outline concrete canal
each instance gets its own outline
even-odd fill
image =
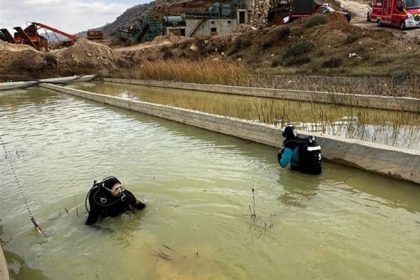
[[[30,90],[2,93],[0,97],[0,133],[11,157],[0,156],[0,172],[2,179],[0,190],[0,237],[13,279],[304,279],[369,279],[373,278],[416,279],[419,273],[420,243],[420,190],[419,186],[325,162],[323,175],[314,177],[279,169],[274,148],[113,107],[44,89],[35,88]],[[118,219],[107,219],[101,223],[103,229],[92,229],[83,225],[86,215],[84,200],[92,182],[111,174],[120,178],[125,186],[148,205],[145,212],[125,215]],[[48,237],[38,237],[30,223],[21,194],[7,160],[12,162],[32,211]],[[255,188],[255,220],[249,215],[254,203],[251,188]],[[132,90],[115,94],[136,95]]]
[[[229,95],[187,90],[172,89],[125,84],[117,84],[106,82],[97,82],[95,83],[79,83],[71,86],[71,87],[103,94],[154,103],[168,105],[210,113],[250,120],[282,126],[291,123],[303,130],[311,132],[320,132],[329,135],[339,136],[398,147],[420,150],[420,114],[414,113],[372,109],[366,109],[354,107],[290,101],[276,99]]]

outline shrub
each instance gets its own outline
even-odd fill
[[[350,44],[356,41],[361,37],[356,34],[349,34],[347,37],[345,42],[348,44]]]
[[[390,63],[394,62],[395,59],[391,57],[378,57],[374,59],[373,58],[372,64],[374,65],[378,65]]]
[[[167,45],[165,45],[161,47],[160,50],[163,54],[164,53],[171,50],[170,49]]]
[[[283,27],[276,31],[277,39],[279,39],[279,40],[287,38],[291,33],[290,27],[286,26],[288,27]]]
[[[273,58],[271,62],[271,67],[276,67],[280,65],[281,65],[282,61],[282,57],[280,56],[277,56],[273,57]]]
[[[324,50],[320,50],[317,55],[320,56],[324,56],[326,54]]]
[[[300,65],[309,63],[312,60],[308,57],[290,57],[283,62],[284,66],[287,66]]]
[[[392,84],[395,85],[399,85],[412,82],[413,81],[418,79],[417,74],[415,71],[407,69],[399,69],[397,70],[396,70],[391,73],[392,77]]]
[[[291,35],[297,37],[301,37],[304,33],[302,29],[303,28],[293,28],[291,31]]]
[[[173,57],[174,55],[171,50],[168,46],[163,46],[160,50],[162,53],[162,58],[166,60],[167,59],[169,59]]]
[[[240,38],[240,37],[236,39],[231,47],[228,49],[226,54],[229,56],[234,54],[239,51],[243,49],[245,49],[251,45],[251,41],[246,39]]]
[[[298,43],[297,43],[289,47],[283,55],[284,60],[285,59],[291,57],[296,57],[305,53],[313,49],[315,45],[311,42],[307,41],[303,41]]]
[[[274,30],[268,34],[269,38],[262,43],[262,48],[265,49],[274,45],[278,41],[286,39],[291,33],[291,31],[289,27],[282,27],[282,28]]]
[[[310,28],[318,25],[322,25],[326,24],[327,20],[325,15],[321,15],[320,14],[312,16],[306,21],[305,26],[306,28]]]
[[[44,56],[44,60],[47,66],[55,66],[59,63],[58,62],[56,58],[53,54],[49,53]]]
[[[340,66],[344,63],[343,62],[341,58],[340,58],[333,57],[328,60],[323,62],[322,64],[322,68],[335,68]]]

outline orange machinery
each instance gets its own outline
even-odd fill
[[[61,45],[66,46],[70,46],[74,44],[78,38],[77,36],[69,34],[60,30],[44,24],[35,22],[33,22],[23,30],[21,27],[13,27],[16,31],[13,37],[8,31],[7,29],[0,29],[2,35],[2,39],[10,43],[19,44],[26,44],[31,46],[38,50],[48,50],[49,46],[48,40],[44,36],[39,35],[38,30],[42,28],[43,29],[48,30],[61,35],[69,39],[61,42]]]

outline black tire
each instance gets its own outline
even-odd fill
[[[367,22],[371,22],[371,17],[369,11],[367,14]]]
[[[376,23],[378,27],[381,27],[382,25],[381,20],[379,19],[377,19]]]
[[[405,30],[406,28],[405,22],[403,20],[400,24],[400,30]]]

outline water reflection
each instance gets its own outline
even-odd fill
[[[98,82],[96,83],[83,83],[72,85],[73,87],[109,95],[190,109],[216,114],[257,121],[282,126],[291,123],[298,127],[311,132],[315,131],[324,133],[389,145],[420,150],[420,114],[384,110],[366,109],[355,107],[331,105],[263,98],[227,95],[203,92],[149,87],[141,86]]]
[[[4,111],[8,110],[15,111],[23,107],[31,105],[40,105],[48,103],[51,99],[54,99],[57,95],[52,91],[35,87],[16,91],[8,91],[0,92],[0,110],[4,110]]]
[[[318,193],[319,187],[322,181],[321,176],[314,176],[305,174],[301,174],[297,171],[286,171],[291,174],[287,174],[281,173],[277,181],[279,185],[283,186],[284,193],[281,194],[278,199],[285,205],[304,208],[307,207],[307,202],[313,198]]]
[[[325,180],[323,183],[329,190],[336,190],[338,189],[352,195],[359,195],[369,197],[370,200],[374,200],[378,203],[392,208],[403,209],[412,213],[420,213],[420,198],[412,195],[413,191],[418,191],[418,185],[397,180],[378,175],[372,176],[367,172],[360,172],[359,170],[348,167],[346,168],[339,166],[336,168],[330,168],[330,164],[324,164],[327,168],[323,175]],[[337,178],[342,178],[342,180],[337,180]]]

